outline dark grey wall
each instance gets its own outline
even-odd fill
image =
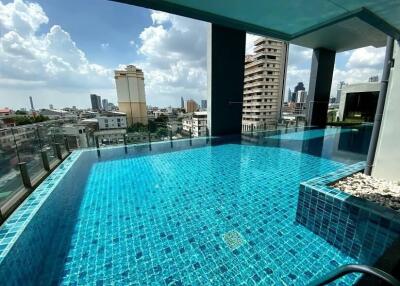
[[[208,70],[210,78],[209,81],[209,113],[209,127],[212,135],[215,136],[241,133],[243,90],[245,47],[246,35],[245,31],[236,30],[212,24],[211,29],[211,44],[208,56],[211,66]]]
[[[327,121],[327,114],[334,67],[336,52],[329,50],[321,48],[317,49],[314,49],[313,53],[309,86],[309,93],[307,99],[307,121],[308,125],[325,126]]]

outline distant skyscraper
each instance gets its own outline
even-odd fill
[[[100,111],[101,109],[101,97],[95,94],[90,94],[91,104],[93,112],[94,111]]]
[[[185,107],[184,100],[182,96],[181,98],[181,109],[184,109]]]
[[[207,108],[207,100],[201,100],[201,108],[202,110],[206,110]]]
[[[141,69],[137,68],[133,65],[128,65],[125,70],[115,70],[115,79],[117,92],[119,111],[126,113],[127,117],[128,127],[135,123],[148,124],[146,101],[144,85],[144,75]]]
[[[292,98],[292,92],[290,88],[289,87],[287,98],[287,102],[291,102]]]
[[[106,99],[104,99],[103,98],[102,103],[103,110],[108,111],[109,111],[108,100]]]
[[[51,110],[55,109],[54,108],[53,104],[49,104],[49,109]]]
[[[191,113],[197,111],[198,107],[198,105],[194,100],[190,99],[186,101],[186,111],[187,113]]]
[[[295,87],[294,92],[296,92],[296,93],[301,90],[304,91],[305,91],[305,88],[303,82],[298,82],[298,83]]]
[[[337,86],[337,91],[335,103],[338,103],[336,104],[340,103],[340,101],[342,89],[345,84],[344,80],[343,82],[342,80]]]
[[[281,112],[283,92],[284,72],[286,65],[286,61],[287,43],[270,38],[258,38],[254,43],[254,50],[255,54],[250,56],[245,56],[244,84],[242,118],[242,131],[250,130],[252,127],[256,129],[263,128],[267,125],[275,125],[279,119]]]
[[[297,101],[295,102],[300,103],[304,103],[306,100],[307,92],[304,90],[299,90],[296,94],[296,99]]]
[[[32,96],[29,96],[30,103],[31,109],[32,110],[36,110],[34,108]]]

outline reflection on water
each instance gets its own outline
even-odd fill
[[[314,128],[295,128],[249,134],[243,134],[241,138],[242,144],[252,144],[285,148],[312,155],[350,164],[353,163],[366,160],[372,129],[372,125],[360,125],[349,127],[327,127],[326,129]]]

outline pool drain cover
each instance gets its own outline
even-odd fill
[[[234,231],[230,231],[224,234],[223,235],[223,240],[232,251],[238,248],[244,244],[246,242],[242,236],[238,231],[232,230]]]

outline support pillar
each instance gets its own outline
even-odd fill
[[[309,93],[307,99],[307,125],[310,125],[322,127],[326,127],[327,118],[327,114],[330,95],[335,59],[336,52],[322,48],[318,48],[313,51],[309,88]]]
[[[207,123],[211,136],[227,135],[232,134],[241,134],[242,111],[245,52],[246,32],[239,30],[228,28],[214,24],[210,24],[208,39],[207,59],[208,77],[208,118]]]

